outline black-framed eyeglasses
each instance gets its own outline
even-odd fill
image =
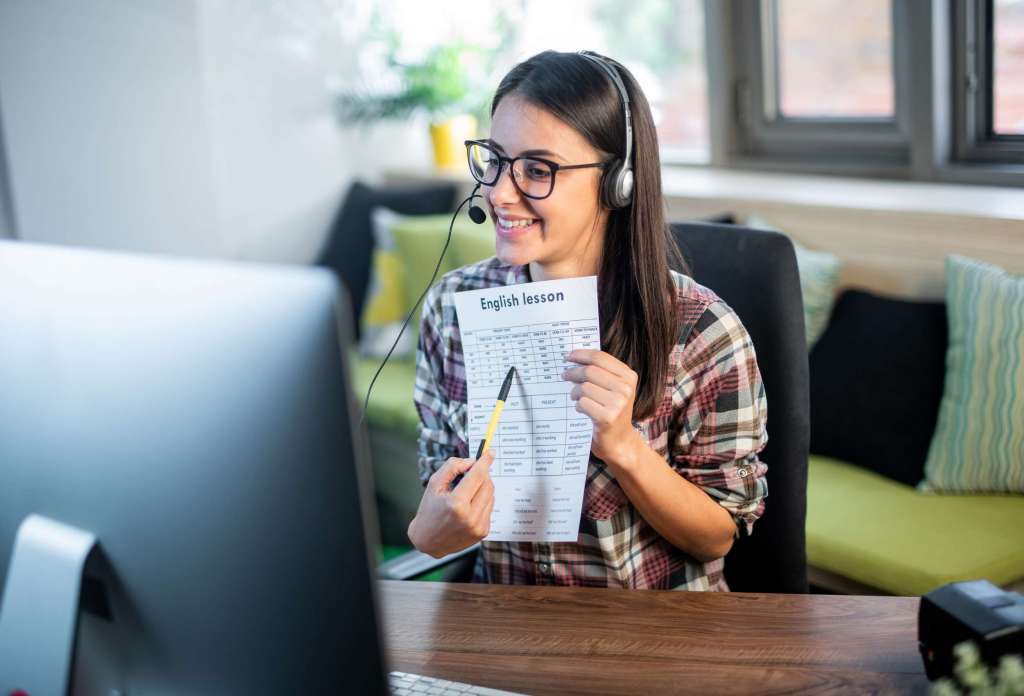
[[[465,141],[470,172],[476,181],[485,186],[496,185],[507,163],[511,169],[513,185],[525,197],[537,200],[550,196],[553,191],[556,174],[560,170],[591,168],[604,168],[608,162],[565,165],[534,156],[509,158],[502,155],[485,142],[474,140]]]

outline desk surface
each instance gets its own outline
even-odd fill
[[[385,581],[381,583],[381,601],[391,669],[405,671],[532,694],[755,693],[926,693],[928,685],[917,648],[917,598],[810,595],[733,594],[507,586]]]

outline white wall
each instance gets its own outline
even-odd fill
[[[191,255],[307,263],[316,255],[345,188],[355,175],[376,182],[384,169],[424,166],[430,153],[423,122],[379,126],[370,131],[339,128],[333,119],[330,84],[356,79],[356,51],[364,15],[346,13],[346,4],[299,0],[278,3],[223,0],[89,0],[15,0],[0,3],[0,107],[7,148],[11,194],[19,234],[25,240]]]

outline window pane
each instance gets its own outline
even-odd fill
[[[525,0],[522,5],[523,17],[516,24],[518,35],[517,54],[520,59],[546,49],[565,51],[588,49],[613,57],[629,69],[640,84],[651,106],[664,160],[708,161],[709,157],[708,106],[704,50],[704,25],[703,0],[577,0],[571,3]]]
[[[1024,0],[996,0],[994,18],[994,129],[996,133],[1024,135]]]
[[[781,113],[791,117],[894,117],[894,86],[892,62],[892,12],[890,0],[777,0],[778,58]]]

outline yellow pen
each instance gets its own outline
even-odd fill
[[[513,378],[516,373],[516,369],[513,365],[507,373],[499,393],[498,398],[491,416],[490,422],[484,438],[481,442],[478,449],[476,457],[477,461],[483,455],[490,443],[497,428],[499,421]],[[464,475],[460,473],[454,478],[450,484],[450,489],[454,489],[461,481]]]
[[[508,371],[502,385],[484,438],[481,442],[476,455],[477,460],[483,455],[490,443],[497,428],[499,421],[513,378],[516,373],[516,369],[513,365]]]

